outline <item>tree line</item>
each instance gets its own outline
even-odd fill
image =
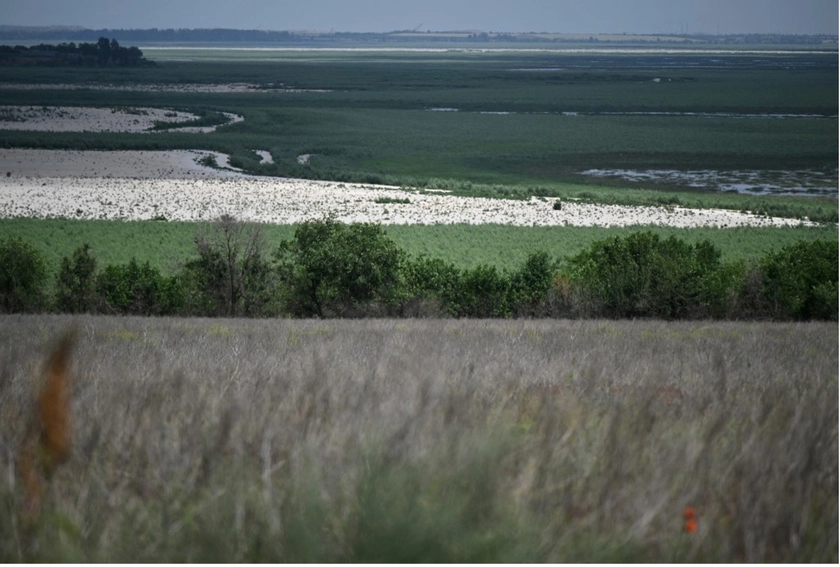
[[[96,43],[62,43],[57,45],[41,44],[29,47],[23,46],[0,46],[0,64],[9,65],[35,65],[68,66],[118,65],[123,66],[153,65],[153,63],[145,59],[141,50],[135,46],[129,47],[120,46],[117,40],[100,37]]]
[[[487,264],[464,269],[439,258],[407,256],[379,225],[366,223],[342,224],[331,218],[301,223],[292,237],[270,250],[259,226],[224,217],[194,237],[195,254],[181,263],[174,275],[165,275],[147,262],[100,266],[88,243],[62,259],[56,274],[49,273],[42,255],[33,245],[13,236],[0,243],[0,311],[8,313],[34,312],[95,313],[159,316],[346,318],[395,317],[506,318],[517,317],[799,320],[838,320],[838,241],[801,241],[751,261],[723,262],[720,251],[707,240],[693,245],[673,236],[663,239],[648,230],[601,240],[574,256],[556,259],[541,251],[531,253],[519,267],[501,270]]]

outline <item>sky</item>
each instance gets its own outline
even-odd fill
[[[418,28],[422,31],[473,30],[504,32],[611,33],[665,34],[670,33],[745,33],[838,34],[838,0],[74,0],[0,0],[0,25],[20,25],[35,26],[72,25],[95,29],[160,28],[224,28],[278,30],[311,30],[355,32],[383,32]]]

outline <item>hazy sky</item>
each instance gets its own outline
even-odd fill
[[[389,31],[416,28],[427,30],[538,31],[576,33],[717,33],[838,33],[838,0],[0,0],[0,25],[76,25],[91,28],[226,28],[281,30]]]

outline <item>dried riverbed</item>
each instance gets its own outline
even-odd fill
[[[161,130],[152,130],[157,125],[187,123],[198,120],[199,116],[191,113],[169,109],[146,107],[122,107],[118,108],[55,106],[0,106],[0,130],[13,130],[59,132],[113,132],[136,133],[172,132],[193,133],[209,133],[215,131],[218,126],[190,126],[172,127]],[[222,113],[230,124],[243,121],[244,117],[231,113]]]
[[[561,210],[554,210],[554,199],[532,198],[527,201],[464,197],[393,187],[295,179],[250,176],[228,169],[212,169],[198,162],[211,151],[145,151],[115,152],[12,149],[0,151],[0,217],[16,217],[145,220],[157,218],[192,221],[213,220],[225,213],[246,221],[287,224],[333,215],[342,222],[373,222],[385,224],[500,224],[524,226],[630,226],[658,225],[685,227],[789,226],[803,224],[798,220],[755,216],[734,211],[607,205],[563,202]],[[223,154],[213,154],[218,164],[225,163]]]

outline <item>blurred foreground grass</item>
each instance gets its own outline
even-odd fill
[[[160,562],[273,561],[429,562],[838,561],[838,328],[836,324],[677,323],[629,321],[270,321],[41,316],[0,317],[0,460],[0,557],[4,561]],[[51,478],[37,522],[21,524],[22,487],[15,471],[40,368],[57,337],[72,323],[80,330],[73,358],[72,409],[73,455]],[[683,509],[696,510],[697,530],[684,531]]]

